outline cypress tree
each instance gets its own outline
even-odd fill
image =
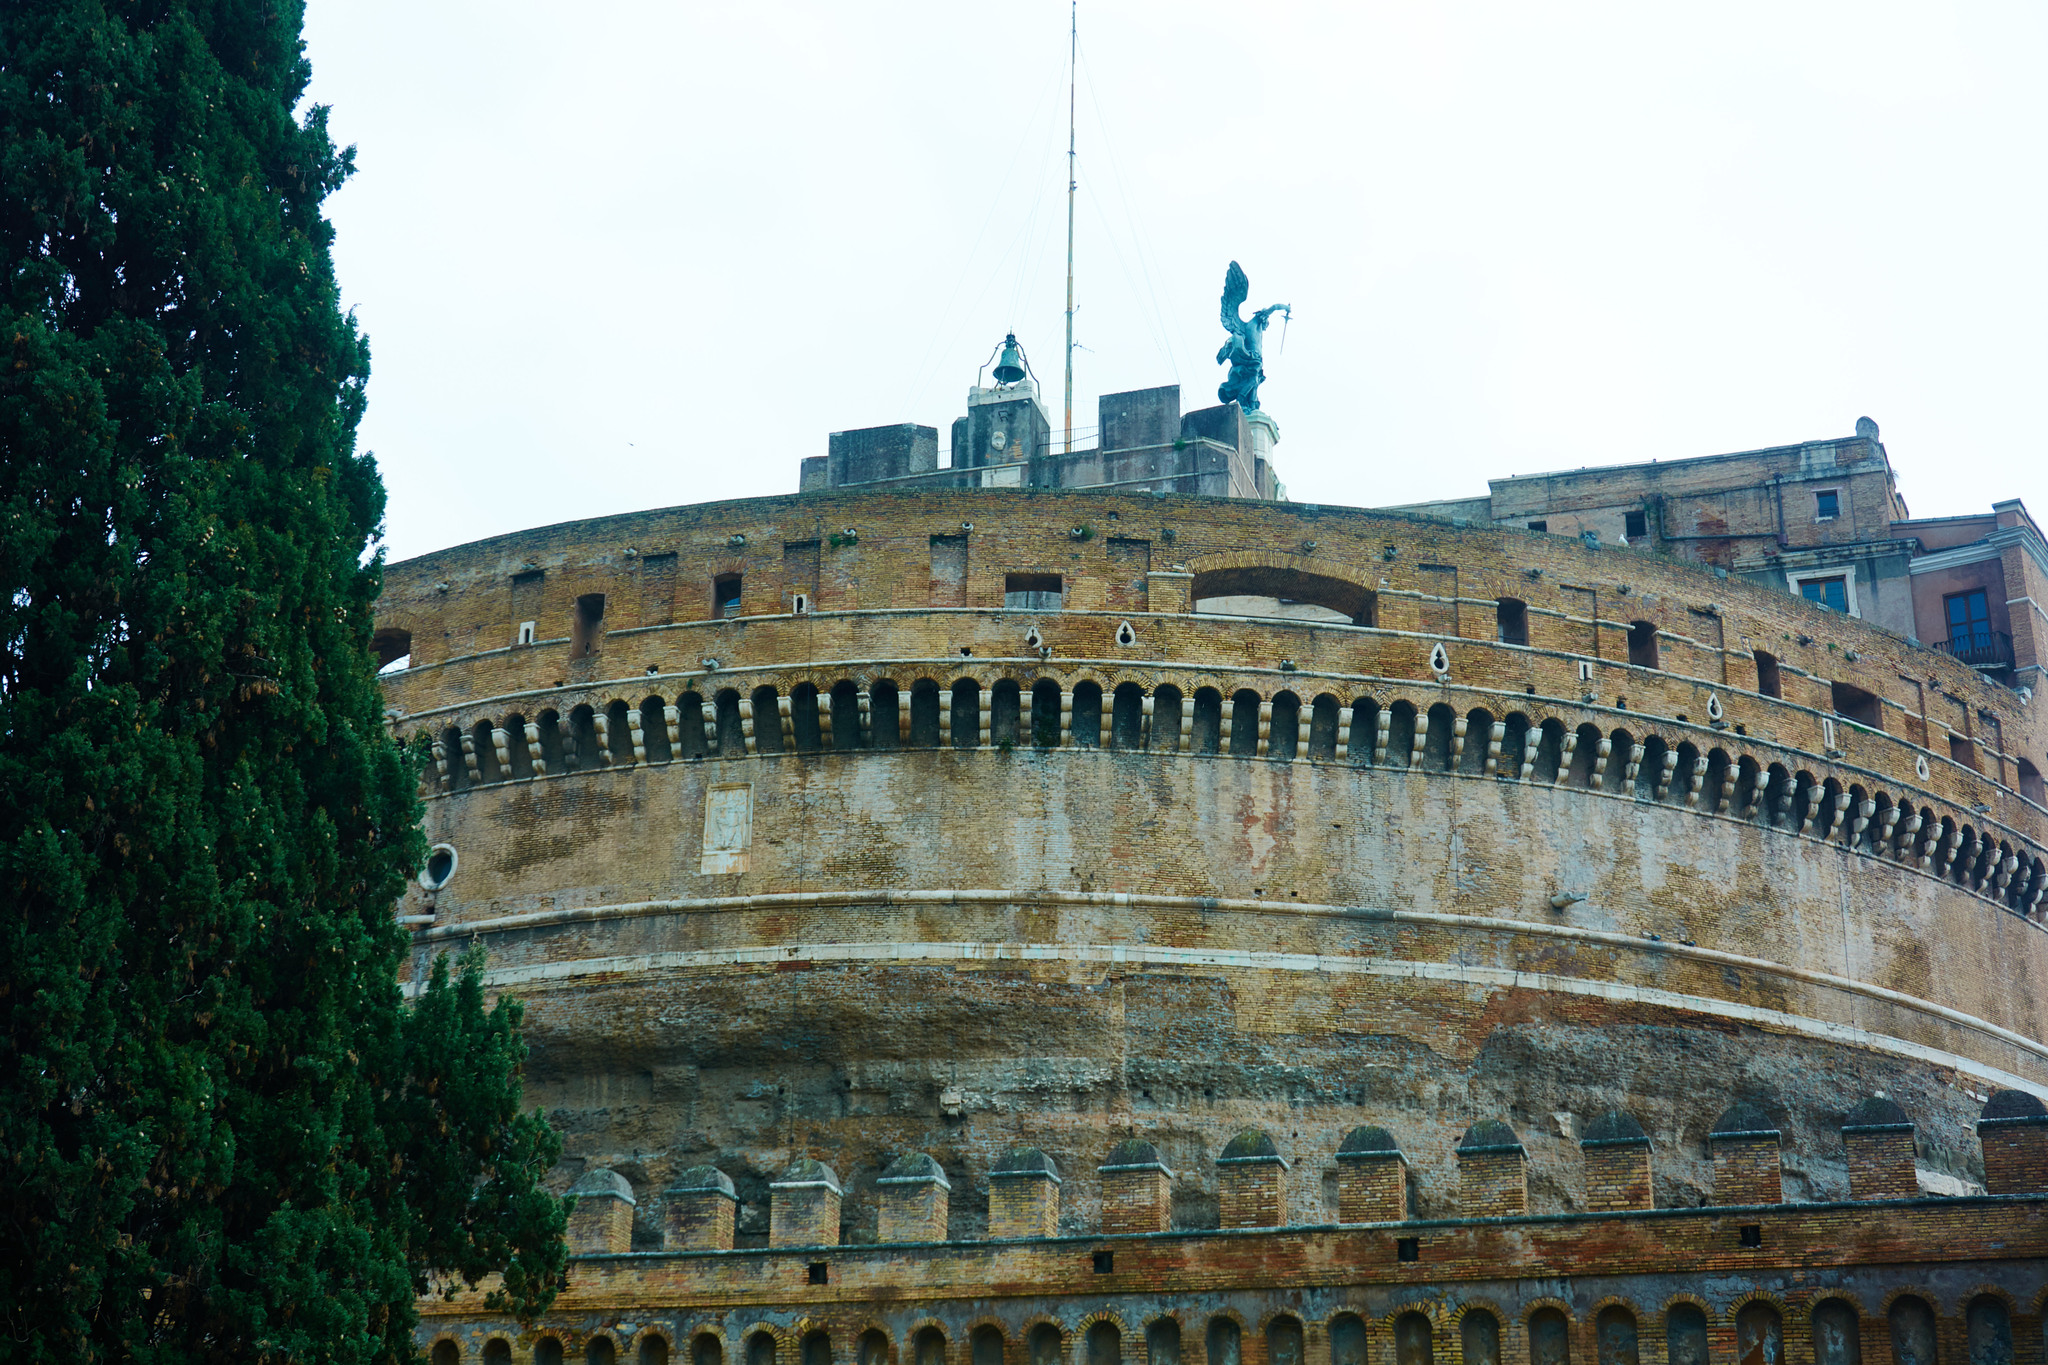
[[[503,1272],[499,1303],[525,1316],[544,1309],[563,1273],[562,1205],[538,1184],[560,1149],[537,1114],[520,1112],[517,1003],[487,1003],[477,960],[435,966],[409,1003],[398,985],[408,946],[391,908],[422,855],[415,762],[388,737],[369,648],[383,492],[372,458],[354,450],[368,368],[367,345],[339,306],[322,203],[353,167],[329,140],[323,108],[295,115],[307,84],[299,0],[10,0],[0,10],[0,720],[0,1348],[11,1360],[410,1360],[415,1294]]]

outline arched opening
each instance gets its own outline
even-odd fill
[[[574,756],[574,767],[579,771],[592,771],[603,766],[603,751],[597,738],[593,708],[586,703],[573,708],[570,717],[570,734]]]
[[[477,763],[480,782],[486,784],[504,781],[505,775],[497,761],[493,725],[488,719],[476,723],[472,728],[471,738]]]
[[[866,747],[860,724],[860,698],[857,684],[850,680],[841,680],[833,685],[830,695],[830,715],[832,743],[836,750],[843,752],[855,751]]]
[[[1019,723],[1021,712],[1021,693],[1019,683],[1012,679],[1001,679],[992,684],[990,702],[991,744],[999,748],[1006,745],[1013,747],[1029,739],[1019,735]]]
[[[1151,1323],[1146,1330],[1147,1365],[1180,1365],[1181,1353],[1181,1334],[1178,1322],[1171,1318],[1160,1318]]]
[[[990,1325],[982,1325],[972,1330],[969,1340],[971,1365],[1004,1365],[1005,1339],[1000,1329]]]
[[[1374,625],[1376,597],[1373,591],[1354,582],[1286,567],[1248,566],[1197,572],[1190,591],[1196,613],[1276,618],[1286,620],[1367,626]]]
[[[1753,1301],[1741,1307],[1736,1316],[1736,1365],[1783,1365],[1782,1327],[1780,1314],[1774,1305],[1763,1301]]]
[[[1560,720],[1549,718],[1542,722],[1537,742],[1536,759],[1531,779],[1541,783],[1556,783],[1563,760],[1563,752],[1566,727]]]
[[[889,1365],[891,1351],[888,1337],[878,1328],[869,1328],[863,1332],[856,1342],[856,1365]]]
[[[1634,737],[1625,729],[1616,729],[1609,738],[1610,750],[1602,784],[1605,790],[1617,793],[1627,793],[1631,780],[1628,767],[1635,743]]]
[[[1184,696],[1178,687],[1168,684],[1159,686],[1154,693],[1154,713],[1148,747],[1161,752],[1176,752],[1180,751]]]
[[[1576,732],[1577,740],[1570,757],[1570,765],[1567,775],[1571,786],[1592,789],[1595,785],[1596,770],[1599,766],[1599,751],[1603,737],[1594,725],[1587,723],[1581,725]]]
[[[1629,661],[1632,665],[1655,669],[1660,667],[1657,628],[1653,622],[1638,619],[1630,624],[1627,637]]]
[[[913,747],[934,748],[939,745],[940,725],[940,695],[937,683],[928,678],[920,678],[913,684],[910,707],[911,712],[910,743]]]
[[[832,1365],[832,1352],[829,1334],[823,1330],[814,1330],[803,1337],[800,1345],[799,1358],[799,1365]]]
[[[899,688],[893,680],[877,680],[872,684],[870,692],[870,744],[872,748],[893,750],[899,747],[901,718]]]
[[[1768,652],[1757,650],[1752,653],[1756,671],[1756,689],[1760,694],[1775,698],[1782,698],[1782,686],[1779,663],[1776,657]]]
[[[1484,708],[1475,708],[1466,716],[1466,733],[1463,746],[1458,759],[1458,770],[1469,775],[1483,775],[1491,744],[1491,734],[1494,721],[1492,713]]]
[[[1882,705],[1879,698],[1872,693],[1849,683],[1837,681],[1831,684],[1831,706],[1836,713],[1872,730],[1883,731]]]
[[[1469,1309],[1461,1317],[1459,1327],[1462,1365],[1500,1365],[1500,1323],[1493,1314],[1483,1309]]]
[[[1051,1324],[1042,1322],[1032,1327],[1026,1342],[1030,1365],[1062,1365],[1062,1337],[1058,1328]]]
[[[1361,696],[1352,702],[1350,727],[1346,740],[1349,760],[1354,764],[1371,765],[1378,761],[1375,753],[1378,742],[1381,708],[1375,699]]]
[[[1723,792],[1729,776],[1730,757],[1723,749],[1716,748],[1709,751],[1707,767],[1703,780],[1700,804],[1704,809],[1717,811],[1723,809],[1721,802]]]
[[[1452,744],[1456,720],[1455,713],[1449,705],[1440,702],[1431,705],[1427,714],[1427,727],[1424,738],[1423,765],[1425,770],[1433,772],[1448,772],[1452,765]]]
[[[1678,804],[1691,804],[1695,773],[1701,773],[1697,747],[1689,741],[1679,743],[1671,781],[1665,794],[1666,799]]]
[[[1034,746],[1041,748],[1052,748],[1060,746],[1062,694],[1057,681],[1041,680],[1032,685],[1032,725]]]
[[[950,739],[954,749],[972,749],[978,747],[980,742],[980,685],[975,679],[957,679],[950,690]]]
[[[1215,688],[1202,687],[1194,695],[1192,724],[1190,736],[1190,752],[1198,754],[1214,754],[1219,753],[1222,706],[1221,695]]]
[[[1546,1307],[1536,1311],[1529,1320],[1530,1351],[1532,1365],[1569,1365],[1570,1359],[1569,1325],[1563,1313],[1555,1308]]]
[[[1326,693],[1315,697],[1311,704],[1306,747],[1307,757],[1314,760],[1329,760],[1334,758],[1338,737],[1341,707],[1337,698]]]
[[[1206,1347],[1207,1365],[1241,1365],[1241,1329],[1235,1320],[1227,1317],[1217,1316],[1210,1319],[1206,1334]]]
[[[544,1335],[534,1342],[532,1358],[534,1365],[563,1365],[563,1347],[559,1338],[551,1335]]]
[[[708,1332],[700,1332],[693,1338],[690,1355],[691,1365],[723,1365],[723,1345],[718,1337]]]
[[[699,694],[691,691],[676,698],[678,717],[678,743],[676,757],[681,758],[701,758],[706,752],[703,700]],[[543,732],[543,752],[546,748],[545,732]]]
[[[1257,752],[1260,696],[1247,688],[1235,693],[1231,701],[1229,754],[1238,757],[1251,757]]]
[[[1269,757],[1283,761],[1291,761],[1298,756],[1300,735],[1300,701],[1292,691],[1282,691],[1274,696],[1269,722],[1267,750]]]
[[[670,1345],[667,1339],[659,1334],[648,1332],[642,1334],[638,1341],[637,1357],[638,1365],[668,1365],[670,1354]]]
[[[926,1326],[918,1331],[913,1339],[913,1355],[914,1365],[946,1365],[947,1341],[943,1332],[935,1326]]]
[[[813,683],[803,682],[791,687],[789,694],[790,718],[790,736],[793,749],[800,753],[818,753],[823,746],[823,737],[820,723],[818,690]],[[756,743],[759,748],[759,735],[764,717],[757,708],[756,713]]]
[[[739,708],[739,697],[736,689],[726,688],[717,693],[714,704],[715,722],[719,756],[729,758],[745,757],[746,752],[745,736]],[[764,718],[757,705],[754,710],[757,737],[763,727],[758,723]],[[772,718],[775,712],[771,709],[767,717]]]
[[[1764,823],[1777,826],[1786,821],[1797,822],[1792,809],[1796,793],[1796,783],[1791,773],[1780,764],[1773,763],[1769,766],[1761,812]]]
[[[460,1365],[460,1347],[452,1340],[442,1340],[435,1342],[430,1352],[430,1365]]]
[[[501,1337],[493,1337],[485,1343],[482,1354],[482,1358],[486,1365],[510,1365],[511,1357],[511,1349],[509,1341]]]
[[[1283,1314],[1275,1317],[1268,1324],[1266,1330],[1267,1365],[1304,1365],[1304,1336],[1301,1322],[1292,1316]]]
[[[550,773],[561,773],[568,770],[564,754],[565,740],[558,713],[550,708],[542,712],[537,720],[542,759]]]
[[[753,724],[756,754],[779,754],[785,750],[779,692],[775,687],[765,685],[754,688],[748,700]]]
[[[1390,721],[1386,751],[1386,765],[1400,770],[1412,767],[1414,756],[1414,741],[1418,717],[1414,705],[1404,700],[1392,702],[1389,708]]]
[[[1084,1352],[1087,1365],[1121,1365],[1121,1333],[1114,1323],[1104,1320],[1099,1320],[1088,1327],[1084,1340]]]
[[[1143,747],[1143,691],[1137,683],[1126,682],[1117,686],[1114,693],[1109,740],[1110,748],[1122,750],[1135,750]]]
[[[445,789],[450,792],[460,791],[470,785],[467,768],[464,758],[462,740],[462,732],[459,727],[450,726],[444,729],[439,738],[441,750],[441,762],[436,773],[442,778]]]
[[[606,707],[608,751],[613,763],[622,766],[631,765],[635,760],[632,730],[632,711],[624,700],[615,700]]]
[[[382,627],[373,632],[372,647],[379,673],[397,672],[409,667],[412,642],[410,632],[396,627]]]
[[[1355,1314],[1345,1313],[1332,1320],[1329,1332],[1332,1365],[1367,1365],[1367,1337],[1364,1321]]]
[[[1505,718],[1501,755],[1497,775],[1502,780],[1520,780],[1521,768],[1529,742],[1530,719],[1521,712],[1512,712]]]
[[[1102,693],[1099,684],[1088,680],[1076,684],[1072,692],[1072,705],[1070,725],[1070,742],[1077,747],[1098,748],[1102,741]]]
[[[759,1331],[750,1336],[747,1342],[745,1359],[746,1365],[776,1365],[776,1342],[773,1335],[766,1331]]]
[[[1419,1312],[1409,1311],[1398,1315],[1394,1325],[1395,1365],[1433,1365],[1433,1326],[1428,1317]]]
[[[1639,1365],[1638,1333],[1636,1319],[1629,1310],[1618,1305],[1610,1305],[1596,1316],[1596,1349],[1599,1365]]]
[[[1826,1299],[1814,1306],[1811,1316],[1811,1332],[1816,1365],[1861,1365],[1859,1314],[1855,1307],[1842,1299]]]
[[[1671,1306],[1666,1315],[1667,1355],[1668,1365],[1709,1365],[1708,1326],[1704,1310],[1694,1304],[1681,1302]]]
[[[1499,641],[1506,644],[1525,645],[1529,644],[1528,610],[1525,602],[1512,598],[1501,598],[1497,604],[1497,632]]]
[[[1639,765],[1634,786],[1634,795],[1640,800],[1651,800],[1655,798],[1657,785],[1662,777],[1667,746],[1661,737],[1652,734],[1644,740],[1644,753]]]

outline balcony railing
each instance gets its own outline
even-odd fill
[[[1949,640],[1934,643],[1933,648],[1975,668],[1984,669],[2012,669],[2015,663],[2011,636],[2007,633],[1985,629],[1959,634]]]

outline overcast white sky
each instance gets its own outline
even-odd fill
[[[1746,449],[1850,433],[1859,414],[1876,418],[1915,515],[1957,514],[2017,495],[2048,516],[2042,376],[2048,369],[2047,7],[2037,4],[1271,4],[1083,2],[1081,38],[1076,424],[1093,430],[1097,394],[1179,381],[1185,410],[1214,403],[1220,281],[1232,257],[1248,270],[1254,303],[1291,301],[1294,323],[1269,335],[1265,405],[1283,429],[1275,463],[1295,500],[1370,505],[1483,493],[1488,476]],[[311,0],[307,32],[314,88],[360,171],[331,202],[343,294],[372,340],[373,372],[363,438],[386,472],[393,558],[538,524],[653,506],[790,491],[831,430],[907,421],[948,429],[990,348],[1013,327],[1031,354],[1057,425],[1063,300],[1066,5],[527,3]]]

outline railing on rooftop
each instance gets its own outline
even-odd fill
[[[1982,669],[2012,669],[2015,663],[2011,636],[2005,632],[1982,629],[1959,634],[1948,640],[1935,642],[1932,647],[1972,667]]]

